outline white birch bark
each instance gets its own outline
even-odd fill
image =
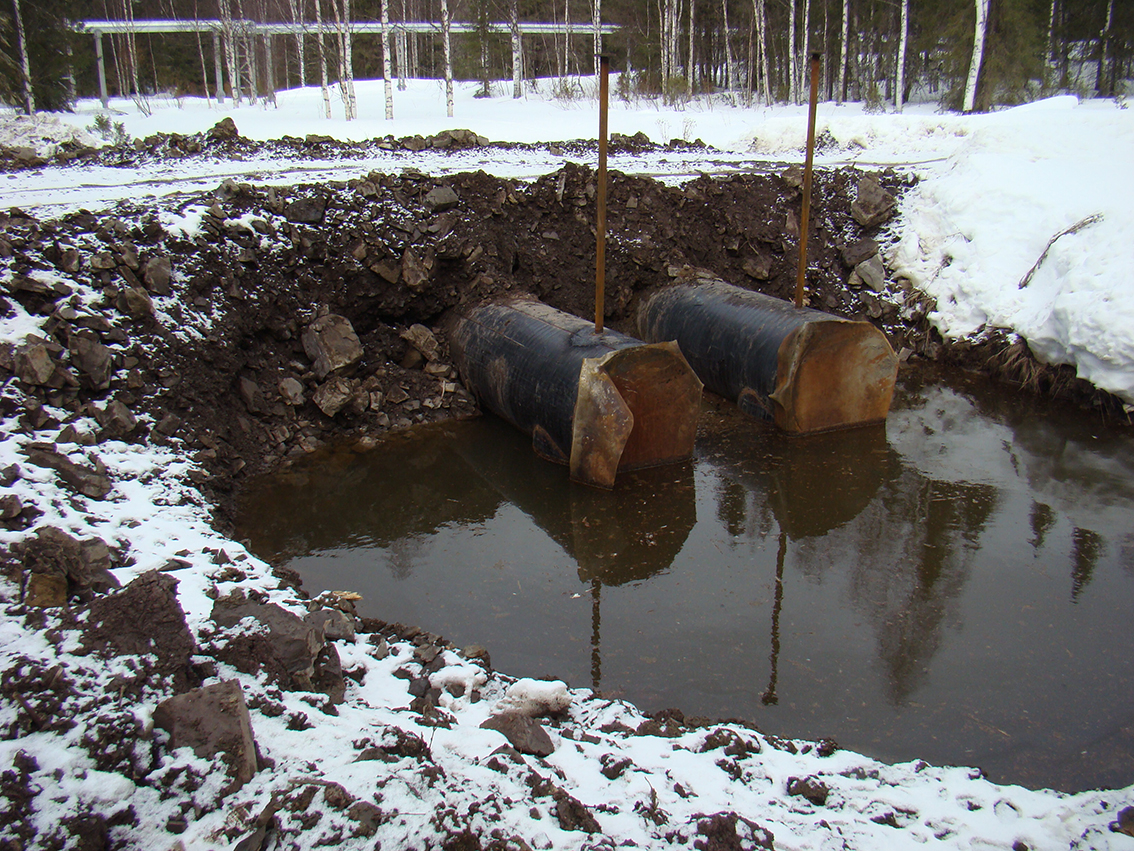
[[[562,71],[563,76],[569,75],[570,47],[571,38],[570,33],[570,15],[569,0],[564,0],[564,33],[563,48]]]
[[[843,0],[842,7],[842,23],[840,39],[840,56],[837,80],[837,88],[835,99],[837,103],[842,103],[844,98],[848,49],[850,0]]]
[[[1048,32],[1047,45],[1048,43],[1048,62],[1054,68],[1056,61],[1055,26],[1056,14],[1057,0],[1051,0],[1049,13]]]
[[[799,75],[797,59],[796,28],[796,0],[789,0],[789,20],[788,47],[789,99],[791,103],[795,104],[799,103]]]
[[[725,81],[726,90],[731,93],[735,89],[734,68],[734,59],[731,47],[731,35],[728,16],[728,11],[727,0],[721,0],[722,16],[722,20],[724,31],[725,59],[726,66]]]
[[[301,18],[298,0],[288,0],[293,24],[298,28],[294,35],[298,60],[298,65],[300,84],[301,88],[307,86],[305,59],[305,30],[299,27],[304,22]]]
[[[761,75],[756,88],[762,101],[767,105],[771,105],[770,68],[766,40],[767,33],[766,20],[766,0],[753,0],[753,16],[756,33],[756,63]]]
[[[404,91],[408,88],[406,80],[407,74],[408,51],[407,46],[407,35],[404,27],[399,26],[395,30],[395,57],[397,65],[397,87],[399,91]]]
[[[592,18],[594,49],[594,74],[598,77],[600,70],[600,57],[603,51],[601,27],[601,0],[592,0]]]
[[[976,20],[974,30],[974,46],[964,93],[962,109],[964,113],[971,113],[974,109],[981,64],[982,64],[990,0],[975,0]]]
[[[325,117],[329,119],[332,115],[328,81],[324,26],[321,5],[323,0],[315,0],[316,23],[317,29],[317,50],[321,76],[321,87]]]
[[[689,95],[692,95],[694,91],[694,71],[695,67],[694,58],[695,5],[695,0],[688,0],[689,4],[688,25],[688,43],[686,77],[686,88]]]
[[[447,116],[452,118],[454,113],[453,78],[452,71],[450,31],[451,27],[451,19],[447,0],[441,0],[441,5],[443,40],[443,49],[444,71]]]
[[[513,87],[513,99],[519,99],[522,95],[522,67],[521,38],[519,24],[518,0],[510,0],[510,17]]]
[[[808,98],[809,86],[810,40],[810,18],[811,0],[804,0],[804,5],[802,27],[802,42],[799,65],[800,82],[799,87],[801,102],[806,102]]]
[[[902,111],[904,103],[905,69],[908,40],[909,19],[909,0],[902,0],[900,15],[900,26],[899,43],[897,59],[896,76],[895,107],[898,112]]]
[[[385,105],[385,117],[388,121],[394,118],[393,104],[393,87],[390,51],[389,14],[389,0],[381,0],[382,52]]]
[[[221,16],[224,51],[233,103],[239,106],[242,102],[242,96],[236,57],[236,41],[229,0],[219,0],[218,9]]]
[[[20,0],[14,0],[14,10],[21,61],[21,71],[23,80],[24,103],[26,114],[31,115],[36,112],[36,108],[31,76],[27,45],[21,10]]]
[[[346,120],[353,120],[357,115],[353,78],[352,59],[352,41],[350,7],[350,0],[341,0],[331,3],[335,13],[340,48],[339,53],[339,83],[341,96],[344,104],[344,113]]]

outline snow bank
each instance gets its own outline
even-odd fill
[[[1066,96],[970,120],[972,131],[944,165],[928,170],[918,186],[902,200],[901,219],[892,229],[897,241],[888,256],[893,270],[936,298],[937,308],[930,318],[947,338],[971,337],[991,328],[1008,328],[1023,337],[1041,361],[1075,365],[1080,377],[1134,404],[1134,256],[1128,237],[1134,226],[1134,144],[1134,111],[1120,109],[1112,103],[1080,103]],[[1057,238],[1048,251],[1051,238],[1078,225],[1078,231]],[[1020,284],[1048,250],[1026,286]]]

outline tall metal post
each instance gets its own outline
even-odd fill
[[[817,52],[811,54],[810,61],[811,74],[808,127],[800,226],[799,257],[795,303],[796,307],[803,307],[806,282],[807,258],[807,247],[810,211],[810,202],[812,183],[812,171],[819,75],[821,55]]]
[[[609,82],[609,56],[600,56],[599,125],[597,190],[596,202],[597,212],[596,235],[596,288],[595,311],[595,332],[600,335],[603,331],[605,278],[605,231],[606,227],[607,161],[608,94]]]

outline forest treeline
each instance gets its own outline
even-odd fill
[[[100,96],[95,39],[80,23],[95,19],[137,24],[143,21],[221,22],[212,30],[165,33],[107,33],[97,43],[105,58],[105,86],[110,95],[143,99],[163,92],[254,99],[272,97],[277,89],[306,85],[339,86],[349,118],[352,79],[420,77],[481,80],[484,94],[520,93],[524,85],[550,77],[570,97],[570,76],[594,73],[596,49],[611,56],[620,97],[661,96],[673,100],[713,92],[750,102],[799,102],[807,98],[809,55],[821,56],[819,87],[822,99],[862,101],[874,109],[900,108],[904,103],[932,101],[952,110],[979,111],[1064,91],[1084,96],[1122,96],[1134,71],[1134,1],[1113,0],[0,0],[0,101],[27,110],[65,108],[78,97]],[[524,32],[524,25],[557,25],[576,24],[574,32]],[[436,32],[411,32],[398,28],[403,21],[436,24]],[[264,34],[256,23],[289,23],[290,33]],[[388,23],[386,32],[358,32],[360,24]],[[618,27],[598,41],[598,23]]]

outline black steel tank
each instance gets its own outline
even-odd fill
[[[869,323],[847,320],[709,278],[696,283],[672,285],[644,299],[638,311],[638,331],[646,341],[675,340],[685,357],[707,389],[736,402],[741,409],[757,418],[773,420],[779,428],[792,433],[808,433],[885,421],[891,403],[897,372],[897,358],[883,333]]]
[[[520,298],[459,308],[445,320],[452,355],[466,385],[485,407],[532,436],[535,452],[545,458],[568,465],[572,480],[601,487],[612,488],[618,471],[684,461],[692,456],[702,385],[674,342],[647,343],[608,329],[597,335],[592,324],[532,299]]]

